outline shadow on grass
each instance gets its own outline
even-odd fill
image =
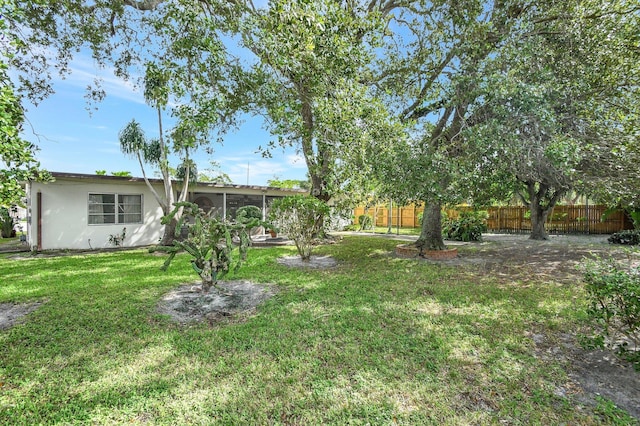
[[[294,270],[277,264],[276,257],[295,253],[286,247],[252,250],[244,268],[229,278],[279,285],[281,292],[264,303],[248,321],[210,328],[204,324],[178,328],[154,311],[157,301],[168,289],[195,278],[186,258],[177,260],[167,274],[156,270],[162,260],[142,253],[62,260],[46,259],[33,263],[31,272],[50,302],[23,325],[0,334],[2,401],[0,421],[18,423],[88,422],[103,423],[146,422],[169,423],[394,423],[494,423],[501,419],[533,423],[593,421],[588,412],[575,409],[568,400],[553,393],[564,377],[557,367],[534,358],[525,331],[533,323],[559,327],[570,327],[573,317],[557,318],[571,307],[571,288],[554,286],[499,288],[488,282],[474,283],[453,268],[391,257],[394,241],[354,237],[335,245],[318,247],[316,254],[334,256],[339,266],[330,270]],[[33,284],[24,275],[10,292],[0,291],[2,298],[11,298]],[[2,265],[0,269],[18,276],[15,265]]]

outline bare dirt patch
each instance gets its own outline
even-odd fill
[[[212,287],[208,293],[202,293],[200,283],[185,284],[166,294],[160,301],[157,309],[159,313],[169,315],[173,321],[183,324],[206,321],[212,324],[222,320],[249,314],[261,303],[271,297],[276,293],[274,286],[263,284],[258,284],[247,281],[229,281],[219,283],[220,291]]]
[[[546,241],[532,241],[525,235],[486,235],[483,243],[473,243],[458,245],[460,253],[458,258],[440,263],[461,266],[461,272],[480,280],[490,277],[506,283],[519,282],[553,281],[570,285],[581,285],[582,277],[578,265],[586,258],[611,255],[624,260],[627,255],[622,247],[608,244],[606,236],[552,236]],[[531,337],[535,344],[535,354],[540,358],[560,362],[565,367],[571,381],[556,391],[561,396],[571,396],[581,403],[595,405],[599,396],[610,400],[640,421],[640,372],[636,371],[631,364],[620,359],[610,352],[597,350],[586,350],[579,345],[576,335],[565,333],[532,331]]]
[[[483,242],[473,243],[463,243],[447,241],[447,245],[459,248],[459,256],[453,260],[438,261],[438,263],[460,266],[470,265],[474,273],[490,273],[507,276],[511,279],[529,278],[533,277],[540,278],[548,277],[561,282],[573,282],[581,276],[576,268],[584,259],[599,255],[611,254],[617,256],[623,256],[623,250],[618,246],[613,246],[607,243],[607,235],[553,235],[547,240],[543,241],[529,240],[527,235],[513,235],[489,234],[484,236]]]
[[[34,311],[45,302],[33,302],[31,303],[24,303],[20,304],[14,303],[0,303],[0,330],[7,329],[21,322],[25,316]]]
[[[330,256],[313,256],[307,261],[303,261],[300,256],[284,256],[277,259],[278,263],[285,266],[295,268],[325,269],[332,268],[338,265],[336,260]]]
[[[585,404],[592,405],[596,403],[596,398],[600,396],[608,399],[640,421],[640,372],[636,371],[630,363],[621,360],[612,352],[601,350],[585,350],[577,344],[575,336],[565,333],[555,336],[546,336],[542,334],[535,334],[531,336],[535,344],[536,356],[543,359],[562,362],[567,370],[570,382],[556,390],[556,394],[563,396],[571,395],[578,401]]]

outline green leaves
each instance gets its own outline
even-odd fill
[[[169,266],[178,252],[184,251],[190,255],[192,268],[201,277],[203,289],[206,293],[211,286],[217,286],[217,280],[224,277],[229,271],[238,269],[245,260],[250,241],[247,230],[256,223],[255,219],[245,223],[229,223],[207,213],[195,204],[188,202],[179,202],[174,204],[174,209],[161,220],[165,224],[169,223],[179,216],[175,234],[179,234],[184,226],[189,230],[186,239],[175,239],[171,247],[159,247],[152,249],[171,253],[162,267],[165,271]],[[238,239],[238,245],[234,244],[233,237]]]
[[[50,175],[45,171],[41,170],[40,165],[35,156],[37,149],[35,145],[21,138],[19,134],[24,120],[24,112],[5,71],[4,64],[0,61],[0,103],[0,206],[9,207],[15,204],[23,204],[22,200],[25,195],[23,185],[32,180],[51,180]]]
[[[268,128],[282,146],[296,145],[304,156],[309,169],[311,192],[314,196],[326,201],[339,192],[342,185],[355,174],[342,167],[351,150],[360,150],[365,139],[373,137],[373,129],[382,122],[373,120],[372,105],[379,106],[364,83],[370,74],[369,66],[374,57],[374,48],[379,45],[379,37],[383,29],[383,21],[378,13],[372,10],[365,10],[356,2],[345,4],[331,0],[309,2],[301,0],[291,1],[276,0],[267,7],[248,14],[242,24],[242,45],[255,54],[259,62],[249,69],[252,78],[247,78],[245,94],[250,105],[268,117]]]
[[[138,122],[133,118],[119,133],[120,148],[123,153],[133,155],[137,155],[140,153],[144,153],[147,146],[147,141],[143,130]]]
[[[144,86],[144,97],[147,103],[155,108],[164,109],[168,103],[169,97],[169,89],[168,84],[170,76],[166,70],[160,68],[156,63],[148,62],[145,67]]]
[[[308,196],[292,196],[275,199],[271,205],[270,212],[270,219],[279,231],[291,238],[295,243],[299,254],[304,261],[308,261],[311,256],[314,240],[323,230],[324,219],[330,214],[330,208],[326,203],[314,197]]]
[[[584,263],[583,267],[588,301],[587,313],[592,323],[596,339],[603,343],[607,347],[623,355],[640,367],[640,356],[637,351],[640,344],[640,271],[637,266],[624,264],[611,258],[595,258]]]

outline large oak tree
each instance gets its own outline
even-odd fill
[[[637,50],[633,42],[621,43],[625,39],[637,40],[637,6],[627,0],[604,4],[578,0],[569,2],[477,1],[452,1],[416,2],[405,8],[400,6],[389,28],[398,28],[389,37],[389,46],[381,64],[378,84],[402,121],[414,125],[406,141],[389,150],[384,145],[375,151],[386,155],[374,157],[381,181],[396,199],[412,199],[426,203],[422,231],[417,244],[420,248],[444,249],[440,227],[441,205],[473,197],[486,199],[490,196],[505,199],[517,191],[531,208],[534,225],[531,238],[545,238],[544,220],[557,201],[588,172],[585,151],[602,152],[603,133],[613,134],[611,124],[599,119],[593,112],[618,99],[637,73],[631,69]],[[613,36],[616,27],[624,30]],[[482,151],[483,144],[494,148]],[[610,136],[609,143],[617,144]]]

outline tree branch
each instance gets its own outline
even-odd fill
[[[159,5],[166,0],[123,0],[124,6],[129,6],[141,11],[146,11],[155,10]]]
[[[451,49],[441,63],[431,73],[428,79],[421,89],[415,101],[401,113],[401,117],[404,117],[403,121],[420,118],[428,114],[431,111],[424,111],[418,108],[423,101],[428,91],[432,85],[442,73],[445,67],[452,61],[456,54],[456,49]],[[413,113],[417,111],[420,111],[420,116]]]

